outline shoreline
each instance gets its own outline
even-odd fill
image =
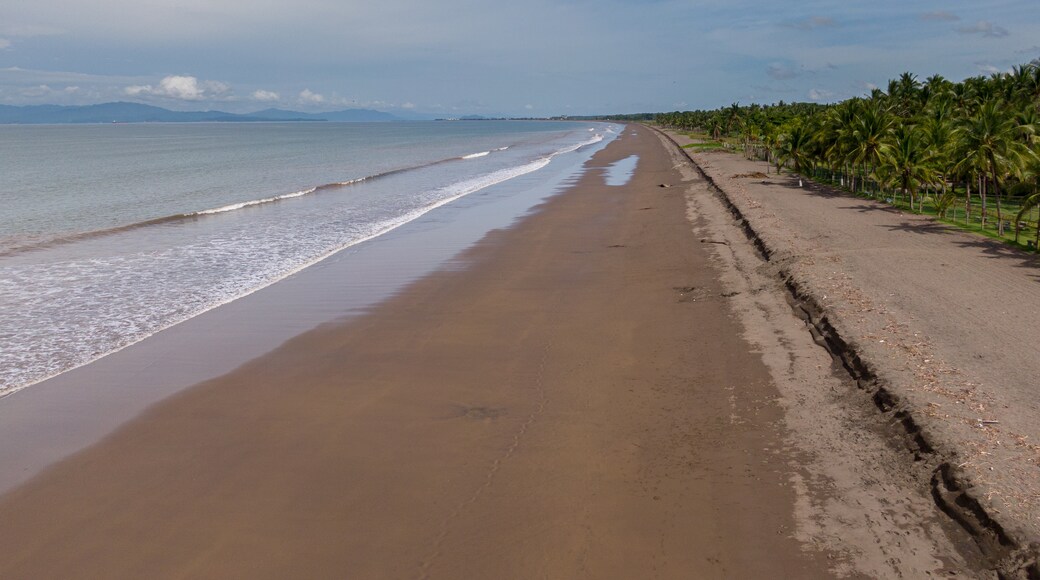
[[[596,577],[791,577],[963,575],[985,577],[957,530],[941,526],[928,497],[904,485],[899,457],[876,434],[853,423],[835,392],[841,382],[776,290],[742,260],[752,251],[703,180],[648,128],[629,124],[619,139],[595,153],[580,176],[514,226],[490,232],[457,258],[463,267],[439,269],[353,319],[314,328],[236,370],[170,396],[99,443],[63,461],[0,498],[0,541],[7,547],[0,574],[6,577],[404,577]],[[629,179],[607,182],[610,166],[638,156]]]
[[[790,489],[772,484],[747,506],[747,475],[719,487],[720,480],[751,468],[783,470],[783,463],[760,452],[749,458],[740,449],[761,449],[776,423],[709,430],[721,443],[716,450],[700,448],[690,428],[723,411],[775,415],[743,399],[769,391],[769,379],[717,308],[706,312],[674,286],[716,287],[702,250],[693,245],[681,253],[657,251],[690,232],[683,212],[638,211],[660,195],[649,187],[670,162],[653,136],[634,137],[628,129],[624,138],[598,153],[579,181],[511,229],[494,231],[461,257],[470,267],[429,275],[352,322],[313,329],[243,368],[168,398],[97,445],[66,460],[0,499],[9,578],[106,570],[106,577],[185,574],[216,577],[256,571],[255,577],[349,575],[353,577],[493,575],[496,570],[616,576],[643,573],[652,560],[667,575],[702,567],[757,572],[782,569],[801,576],[820,576],[827,561],[805,556],[791,537],[776,532],[794,526],[787,511],[766,506],[791,504]],[[686,360],[678,368],[703,389],[719,382],[750,385],[735,401],[717,396],[691,407],[686,384],[663,366],[676,356]],[[628,186],[603,186],[604,167],[632,152],[642,153],[640,166]],[[712,462],[714,476],[703,482],[687,477],[691,452]],[[683,345],[712,350],[712,358],[733,363],[700,368]],[[707,342],[691,326],[665,323],[677,314],[716,336]],[[685,204],[679,190],[653,204],[679,209]],[[618,275],[637,277],[620,289],[604,283]],[[38,558],[58,533],[63,549]],[[61,512],[61,529],[52,528],[46,510]],[[756,541],[762,552],[744,550],[744,541]],[[703,306],[719,303],[705,295]]]
[[[513,129],[496,126],[474,131],[428,128],[402,133],[374,128],[366,132],[273,130],[247,133],[211,131],[143,132],[134,138],[61,132],[39,138],[39,154],[12,155],[12,177],[23,200],[11,214],[11,234],[3,245],[22,249],[10,255],[0,251],[0,266],[6,272],[0,321],[11,344],[0,352],[0,396],[82,366],[176,324],[233,301],[301,271],[331,255],[396,229],[454,200],[532,172],[543,173],[553,157],[611,136],[606,125],[581,123],[555,129],[539,123]],[[168,162],[171,168],[163,182],[149,183],[149,170],[129,176],[117,161],[139,138],[155,148],[142,147],[142,167],[156,169]],[[292,160],[324,143],[331,149],[312,164],[287,164],[267,172],[255,164],[281,151]],[[54,211],[38,205],[44,191],[68,180],[69,192],[90,192],[56,198]],[[200,159],[191,171],[194,146],[207,141],[223,154]],[[49,164],[59,166],[53,182],[31,177]],[[120,194],[138,190],[150,192],[116,204]],[[70,210],[86,200],[100,207],[77,212]],[[179,187],[196,192],[178,199]],[[486,150],[487,159],[466,159]],[[39,235],[32,234],[34,220],[40,221]],[[348,188],[338,179],[355,176]],[[93,149],[75,144],[93,142],[99,136]],[[171,147],[171,159],[161,153],[163,147]],[[18,140],[6,139],[6,150]]]
[[[0,495],[50,465],[94,443],[119,426],[178,391],[229,372],[273,350],[289,339],[323,324],[355,318],[416,280],[443,268],[454,268],[458,255],[479,241],[487,231],[510,227],[564,187],[581,165],[568,159],[537,172],[500,183],[441,206],[381,236],[341,250],[274,283],[164,329],[119,350],[0,398],[0,456]],[[594,152],[604,146],[598,143],[591,146]]]

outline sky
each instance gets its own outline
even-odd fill
[[[864,94],[906,71],[923,79],[938,73],[951,80],[1003,71],[1040,57],[1040,9],[1035,0],[946,1],[876,0],[782,2],[750,0],[381,0],[4,0],[0,6],[0,104],[87,104],[130,100],[180,110],[251,112],[270,107],[314,112],[369,107],[399,114],[545,116],[648,112],[716,108],[733,103],[833,102]]]

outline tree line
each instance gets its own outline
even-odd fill
[[[873,89],[869,95],[830,105],[803,103],[740,106],[736,104],[717,110],[661,113],[654,115],[654,122],[681,130],[700,131],[717,140],[730,140],[743,147],[745,154],[815,179],[829,180],[856,193],[866,193],[894,201],[890,194],[911,210],[932,212],[945,219],[950,211],[963,206],[964,222],[985,231],[993,228],[1001,238],[1013,222],[1016,243],[1024,226],[1038,229],[1028,218],[1040,204],[1040,59],[1007,72],[952,82],[937,74],[922,81],[908,71],[888,83],[887,90]]]

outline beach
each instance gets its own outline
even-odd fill
[[[980,236],[968,234],[928,217],[907,213],[881,202],[857,196],[789,174],[779,175],[764,162],[748,160],[736,153],[692,153],[691,157],[719,189],[764,252],[772,274],[783,281],[812,326],[830,336],[830,350],[847,367],[845,371],[893,430],[916,465],[907,472],[931,490],[942,510],[967,529],[992,562],[1002,562],[1006,576],[1037,574],[1037,540],[1040,536],[1040,493],[1036,481],[1038,428],[1034,378],[1040,370],[1035,355],[1040,320],[1035,305],[1040,298],[1037,280],[1038,256]],[[691,142],[688,137],[671,133],[680,145]]]
[[[665,578],[989,576],[988,562],[968,533],[944,516],[913,476],[914,460],[847,392],[854,387],[791,309],[782,282],[773,276],[710,186],[681,152],[648,128],[629,124],[621,137],[594,155],[578,178],[521,221],[488,234],[443,266],[356,315],[307,330],[238,368],[165,396],[111,433],[0,495],[0,577],[9,578],[344,578]],[[608,180],[608,167],[638,156],[630,179]],[[265,317],[265,308],[241,309],[237,317]]]

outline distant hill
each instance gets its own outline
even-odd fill
[[[126,102],[115,102],[95,105],[78,106],[41,105],[29,106],[18,106],[0,105],[0,124],[59,124],[92,123],[193,122],[257,122],[286,121],[303,122],[379,122],[398,121],[403,119],[389,113],[365,109],[352,109],[315,114],[275,109],[269,109],[247,114],[239,114],[220,111],[173,111],[155,106]]]

